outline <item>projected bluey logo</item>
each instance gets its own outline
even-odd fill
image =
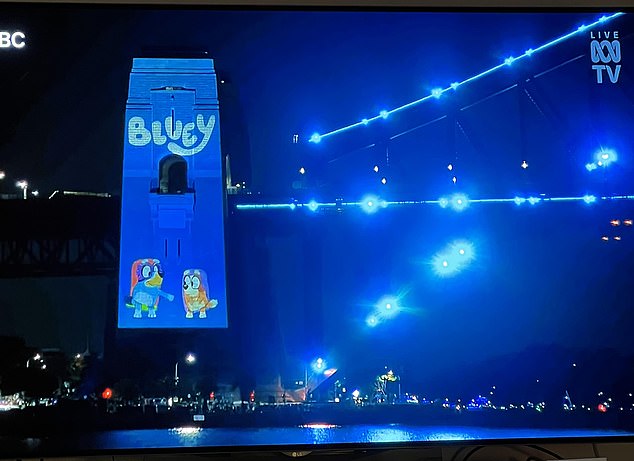
[[[199,153],[205,149],[212,135],[216,120],[215,116],[211,114],[206,123],[203,114],[198,114],[195,122],[184,123],[179,120],[175,120],[170,116],[166,117],[163,124],[159,121],[153,121],[149,130],[146,126],[145,120],[138,116],[131,117],[128,122],[128,143],[136,147],[143,147],[152,142],[156,145],[161,146],[167,142],[167,148],[171,153],[183,156],[191,156]]]
[[[19,31],[9,32],[11,31],[0,31],[0,49],[6,49],[10,48],[19,49],[24,48],[26,43],[26,37],[24,33]]]
[[[617,64],[621,61],[621,47],[618,31],[602,31],[594,32],[590,32],[591,41],[590,45],[591,59],[594,64],[591,68],[596,71],[597,83],[603,84],[604,71],[606,73],[611,83],[617,83],[620,75],[621,68],[621,64]]]

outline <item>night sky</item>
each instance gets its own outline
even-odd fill
[[[0,167],[8,176],[0,185],[2,193],[15,193],[14,180],[26,178],[45,195],[57,189],[120,193],[124,118],[128,79],[133,57],[207,50],[224,84],[219,88],[223,150],[232,156],[234,181],[246,181],[259,200],[358,200],[369,192],[390,200],[434,200],[460,191],[472,198],[603,196],[631,194],[633,99],[629,54],[633,21],[627,16],[609,22],[608,30],[620,30],[623,59],[619,83],[598,85],[591,64],[588,32],[440,98],[394,116],[313,144],[306,142],[313,132],[324,133],[401,105],[473,75],[599,18],[601,13],[496,14],[337,12],[117,10],[117,8],[3,7],[0,29],[20,29],[28,35],[26,49],[0,51],[2,107],[0,114]],[[567,359],[604,348],[634,355],[631,283],[634,228],[611,227],[610,219],[634,218],[632,201],[589,204],[578,201],[536,204],[473,204],[461,213],[435,205],[386,209],[369,216],[356,209],[332,215],[297,210],[228,217],[262,232],[258,237],[243,231],[263,251],[231,253],[244,289],[265,286],[265,293],[241,296],[230,322],[240,323],[245,312],[262,319],[260,329],[252,325],[253,345],[275,344],[278,350],[260,355],[288,374],[296,373],[299,363],[319,354],[359,374],[388,363],[426,386],[437,376],[500,357],[552,346]],[[476,255],[468,267],[452,277],[439,277],[433,271],[433,256],[456,239],[472,243]],[[383,295],[399,295],[401,313],[372,329],[365,321]],[[602,147],[616,150],[618,162],[591,172],[584,167]],[[11,313],[23,308],[17,291],[2,298]],[[13,314],[3,327],[8,332],[25,331]],[[535,368],[542,356],[536,354],[526,366]],[[308,169],[305,178],[297,173],[302,165]],[[297,132],[300,144],[291,143]]]

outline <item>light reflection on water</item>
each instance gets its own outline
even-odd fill
[[[188,438],[190,439],[194,438],[201,433],[203,429],[199,427],[179,427],[168,430],[184,438]]]
[[[72,441],[79,444],[78,448],[92,449],[167,448],[206,446],[212,446],[303,445],[414,442],[491,439],[574,437],[615,436],[634,435],[625,431],[578,429],[540,429],[449,427],[426,427],[398,425],[384,426],[335,426],[324,424],[285,428],[221,428],[205,429],[194,427],[187,427],[164,430],[147,430],[113,431],[83,436]]]

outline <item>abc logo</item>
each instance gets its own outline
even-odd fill
[[[21,32],[17,31],[16,32],[0,31],[0,49],[13,48],[20,49],[25,46],[25,34]]]

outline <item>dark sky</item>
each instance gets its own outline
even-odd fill
[[[0,117],[0,167],[9,175],[2,191],[14,191],[13,180],[25,177],[46,194],[58,188],[119,193],[127,84],[132,58],[151,52],[198,49],[208,51],[228,89],[220,89],[221,116],[231,113],[221,127],[223,139],[246,138],[235,155],[235,171],[252,182],[250,189],[287,200],[301,193],[323,200],[341,196],[354,201],[371,191],[392,199],[434,199],[458,190],[483,199],[533,195],[566,196],[630,194],[634,147],[628,131],[634,122],[628,55],[631,20],[626,16],[609,25],[621,31],[624,61],[620,84],[598,86],[591,70],[588,35],[583,35],[466,88],[464,92],[407,112],[387,122],[379,122],[313,145],[290,143],[296,132],[304,142],[311,133],[329,131],[419,98],[435,87],[468,77],[598,18],[600,14],[438,14],[325,12],[140,11],[92,8],[87,10],[23,6],[3,11],[0,29],[23,29],[29,38],[26,50],[0,51],[2,106]],[[259,223],[268,258],[241,262],[261,266],[267,279],[266,312],[276,312],[279,329],[293,338],[284,348],[299,357],[321,352],[304,349],[294,316],[311,316],[315,307],[323,325],[322,349],[341,363],[354,364],[344,345],[360,350],[376,347],[377,360],[431,364],[438,370],[472,362],[474,355],[488,357],[550,343],[572,348],[610,347],[634,353],[629,331],[632,320],[631,281],[633,230],[626,229],[619,247],[602,245],[601,234],[616,235],[608,220],[633,215],[631,204],[589,206],[576,202],[517,207],[513,204],[473,206],[461,215],[437,208],[392,209],[370,217],[355,212],[338,218],[313,217],[317,254],[294,247],[306,228],[296,224],[297,216],[282,226],[271,218]],[[467,271],[447,280],[434,276],[429,263],[436,251],[456,238],[474,241],[477,257]],[[387,293],[406,292],[402,303],[410,309],[394,320],[392,330],[366,328],[367,308]],[[607,171],[588,172],[584,166],[602,146],[617,149],[620,160]],[[301,165],[311,166],[321,187],[302,192],[291,188]],[[389,184],[382,189],[370,171],[375,163],[389,174]],[[394,135],[446,115],[453,116],[393,139]],[[456,164],[457,186],[451,183],[446,164]],[[321,293],[317,302],[305,295],[307,288]],[[525,171],[518,166],[526,158],[531,166]]]
[[[292,135],[298,132],[305,140],[310,134],[334,129],[427,94],[432,88],[473,75],[500,62],[508,53],[522,51],[565,33],[583,22],[582,15],[515,16],[442,14],[431,16],[400,13],[248,12],[209,12],[139,11],[110,9],[53,9],[31,7],[3,15],[2,27],[26,30],[30,44],[22,51],[4,51],[0,58],[4,70],[0,77],[4,92],[0,127],[2,166],[13,178],[25,177],[46,193],[60,187],[118,192],[124,108],[132,57],[177,50],[205,50],[214,58],[219,74],[232,84],[234,97],[226,104],[244,114],[229,128],[250,140],[254,189],[286,193],[300,163],[290,142]],[[576,50],[587,52],[586,40],[576,40]],[[408,127],[416,126],[416,117],[407,118]],[[355,149],[365,145],[358,139]]]

